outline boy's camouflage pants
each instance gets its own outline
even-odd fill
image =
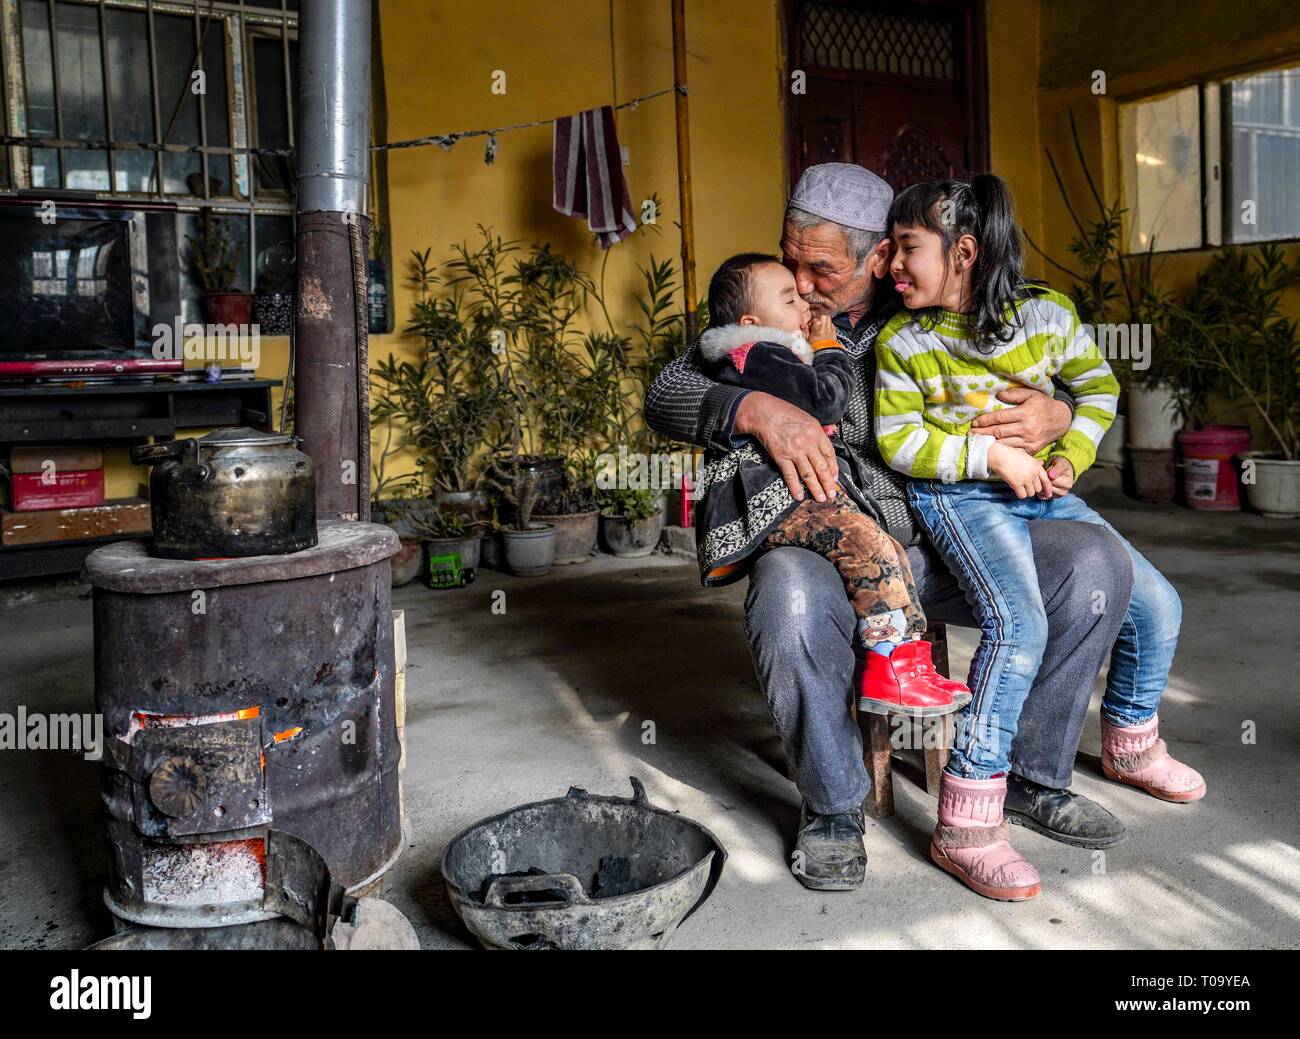
[[[926,629],[926,619],[918,598],[905,549],[872,519],[861,512],[842,491],[823,503],[808,497],[765,538],[763,548],[786,546],[807,548],[828,559],[835,567],[843,581],[851,603],[860,623],[868,617],[895,610],[902,610],[907,628],[896,641],[918,637]]]

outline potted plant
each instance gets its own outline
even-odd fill
[[[392,587],[401,587],[411,582],[419,574],[423,561],[422,539],[418,526],[424,519],[424,507],[428,502],[418,498],[391,497],[385,500],[383,509],[372,508],[372,520],[389,526],[398,535],[400,544],[399,551],[390,558]]]
[[[533,511],[538,498],[538,476],[521,464],[517,452],[505,462],[493,459],[485,474],[485,480],[513,509],[513,520],[501,529],[501,542],[505,565],[510,572],[520,576],[538,576],[548,573],[554,561],[556,530],[552,524],[533,523]]]
[[[594,488],[583,479],[570,477],[570,485],[563,490],[539,497],[532,515],[543,519],[556,529],[554,564],[561,565],[582,563],[590,559],[597,545],[599,509]]]
[[[673,298],[676,287],[673,263],[669,260],[658,261],[652,253],[649,267],[638,266],[645,289],[636,299],[640,315],[634,328],[642,348],[633,366],[635,417],[637,425],[630,438],[638,449],[651,457],[663,457],[681,449],[663,437],[645,425],[642,408],[649,388],[667,363],[679,356],[685,348],[686,323],[684,314],[675,307]],[[683,514],[681,498],[682,489],[679,483],[663,486],[656,482],[651,486],[661,492],[663,525],[677,524]],[[701,303],[696,309],[699,330],[704,330],[708,323],[707,307]],[[652,478],[657,482],[662,475],[657,466]],[[625,429],[632,425],[625,420]]]
[[[393,416],[385,417],[385,437],[383,447],[374,458],[371,503],[371,520],[389,526],[399,536],[400,548],[390,559],[393,588],[407,584],[419,574],[423,557],[422,541],[414,525],[421,518],[432,516],[436,508],[431,497],[421,493],[418,479],[410,474],[389,474],[388,463],[399,447],[392,427]]]
[[[1212,389],[1244,405],[1275,449],[1243,452],[1243,479],[1251,505],[1267,516],[1288,519],[1300,514],[1300,324],[1282,312],[1282,296],[1300,280],[1300,260],[1288,264],[1279,245],[1272,243],[1258,247],[1221,250],[1198,276],[1192,296],[1185,306],[1164,298],[1165,344],[1198,390],[1192,401],[1192,416],[1199,421],[1205,417],[1205,398]]]
[[[518,251],[514,243],[503,243],[480,228],[485,243],[472,253],[462,246],[450,266],[459,272],[460,279],[471,284],[491,315],[518,412],[520,435],[513,459],[501,459],[506,469],[518,466],[535,476],[539,500],[555,504],[571,492],[565,468],[571,452],[582,443],[588,395],[584,390],[582,362],[575,349],[583,339],[574,326],[593,289],[593,282],[569,259],[546,244],[533,246],[526,256],[514,258],[514,273],[503,275],[504,258]]]
[[[645,287],[636,300],[640,313],[633,330],[641,349],[634,352],[629,341],[608,343],[608,368],[618,372],[619,387],[607,390],[609,448],[614,449],[625,445],[629,451],[656,460],[666,455],[671,447],[645,424],[642,410],[645,393],[664,365],[684,347],[684,322],[682,314],[673,308],[672,296],[675,285],[671,261],[657,261],[652,255],[650,267],[639,267]],[[652,463],[647,487],[612,487],[601,491],[600,534],[606,548],[618,557],[640,557],[649,555],[657,547],[664,524],[667,492],[673,488],[661,484],[661,466]]]
[[[423,482],[432,487],[435,506],[459,512],[470,523],[487,519],[487,499],[472,475],[475,457],[488,445],[501,418],[500,383],[492,350],[492,330],[479,310],[458,287],[444,297],[434,297],[430,290],[439,280],[429,262],[429,250],[412,252],[412,282],[418,295],[406,331],[422,338],[423,347],[417,361],[397,361],[392,355],[376,364],[374,374],[378,387],[371,418],[390,422],[395,418],[401,421],[404,445],[416,451],[416,468]]]
[[[197,237],[186,235],[190,263],[203,292],[203,305],[207,321],[212,324],[232,324],[245,326],[251,324],[253,295],[237,288],[239,267],[244,251],[244,243],[231,243],[220,220],[213,214],[210,208],[204,208],[199,215],[200,232]]]
[[[613,489],[602,493],[600,520],[601,535],[609,551],[620,557],[642,557],[650,555],[658,545],[663,526],[663,496],[661,492],[650,490]]]
[[[569,390],[565,397],[565,407],[556,415],[557,443],[566,458],[565,484],[561,490],[541,493],[535,513],[557,526],[556,564],[585,563],[597,548],[599,507],[595,482],[602,448],[606,448],[627,394],[626,380],[629,372],[629,339],[614,333],[589,333],[583,337],[582,351],[573,355]]]

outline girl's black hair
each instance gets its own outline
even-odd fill
[[[887,233],[892,235],[895,226],[926,228],[940,236],[947,257],[960,237],[969,233],[980,244],[971,277],[974,327],[977,346],[1008,342],[1018,325],[1016,304],[1032,293],[1023,275],[1023,258],[1012,198],[1004,181],[995,174],[983,173],[964,181],[953,180],[924,182],[911,186],[895,197],[887,220]],[[932,328],[939,318],[940,308],[929,308],[918,317],[924,327]]]

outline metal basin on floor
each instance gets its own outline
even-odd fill
[[[489,949],[662,949],[680,924],[712,894],[726,859],[726,851],[707,829],[684,817],[649,804],[643,785],[633,776],[631,798],[596,796],[572,787],[565,797],[523,805],[472,825],[449,843],[441,867],[452,903],[468,929]]]

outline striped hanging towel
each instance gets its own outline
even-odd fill
[[[623,172],[612,107],[605,106],[554,120],[553,141],[554,190],[553,205],[558,212],[571,216],[585,216],[601,247],[605,250],[637,229],[629,192]]]

